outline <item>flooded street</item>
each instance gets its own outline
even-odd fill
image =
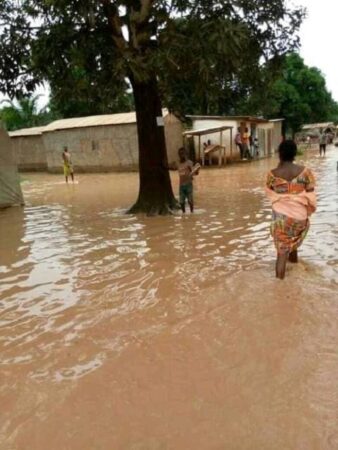
[[[269,233],[270,207],[264,195],[265,174],[276,162],[269,160],[202,171],[195,181],[195,215],[150,218],[125,215],[124,211],[137,199],[138,174],[78,175],[76,185],[66,185],[61,175],[22,174],[26,207],[0,211],[0,450],[319,450],[338,449],[338,176],[337,168],[338,150],[332,146],[322,160],[312,151],[305,162],[316,173],[319,205],[308,236],[301,249],[299,265],[288,267],[285,282],[274,279],[274,249]],[[172,173],[174,189],[178,190],[176,173]]]

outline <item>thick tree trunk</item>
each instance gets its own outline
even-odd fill
[[[139,148],[139,172],[140,182],[138,199],[129,211],[131,213],[145,213],[149,215],[162,215],[171,214],[177,207],[177,202],[173,194],[168,167],[164,129],[164,125],[157,122],[162,116],[161,103],[156,78],[155,77],[145,82],[140,82],[131,78],[135,102]]]

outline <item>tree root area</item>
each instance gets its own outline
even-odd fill
[[[144,214],[148,216],[148,217],[161,216],[173,215],[176,211],[180,209],[179,203],[175,199],[169,202],[153,202],[138,200],[127,212],[127,214]]]

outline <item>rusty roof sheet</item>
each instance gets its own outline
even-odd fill
[[[9,133],[10,137],[33,136],[38,136],[45,132],[50,132],[60,130],[80,128],[100,126],[115,125],[132,124],[136,123],[136,112],[129,112],[127,113],[123,113],[104,115],[99,115],[76,118],[62,119],[51,122],[50,124],[43,127],[36,127],[17,130]],[[162,113],[164,117],[169,114],[168,110],[164,109],[163,108]]]
[[[53,122],[46,126],[44,132],[68,129],[90,127],[112,125],[129,124],[136,123],[136,115],[134,111],[129,113],[114,114],[108,115],[104,115],[90,116],[77,118],[61,119]]]
[[[29,128],[26,128],[13,131],[12,131],[8,133],[11,138],[13,137],[32,136],[36,136],[41,135],[45,128],[46,127],[33,127]]]
[[[200,136],[204,135],[211,134],[224,131],[233,129],[233,127],[229,126],[219,126],[221,127],[202,128],[204,129],[194,130],[189,130],[184,132],[183,135],[184,136]]]
[[[98,126],[117,125],[132,124],[136,123],[136,112],[129,112],[127,113],[123,113],[104,115],[89,116],[85,117],[64,119],[58,120],[51,123],[44,128],[44,132],[78,128],[93,127]],[[165,116],[168,114],[168,110],[162,110],[163,116]]]

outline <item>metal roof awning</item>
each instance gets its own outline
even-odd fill
[[[189,130],[184,132],[183,135],[184,138],[197,136],[198,140],[198,161],[199,159],[204,167],[205,163],[205,159],[206,155],[210,154],[217,150],[219,151],[219,167],[225,162],[225,148],[222,143],[223,131],[230,131],[230,150],[232,155],[232,131],[234,127],[224,125],[219,127],[212,127],[195,130]],[[215,133],[220,133],[220,144],[214,145],[210,145],[206,148],[201,149],[201,137],[207,135],[213,134]]]
[[[335,126],[333,122],[327,122],[323,123],[319,123],[309,124],[303,125],[302,129],[305,130],[312,130],[310,129],[320,128],[333,127]]]
[[[183,133],[184,138],[185,137],[190,136],[199,136],[221,132],[227,130],[231,130],[234,128],[230,126],[222,126],[220,127],[215,127],[207,128],[196,130],[189,130]]]
[[[246,116],[218,116],[198,115],[187,115],[186,117],[197,120],[226,120],[241,121],[245,121],[257,123],[269,123],[269,120],[266,119],[262,117]]]

